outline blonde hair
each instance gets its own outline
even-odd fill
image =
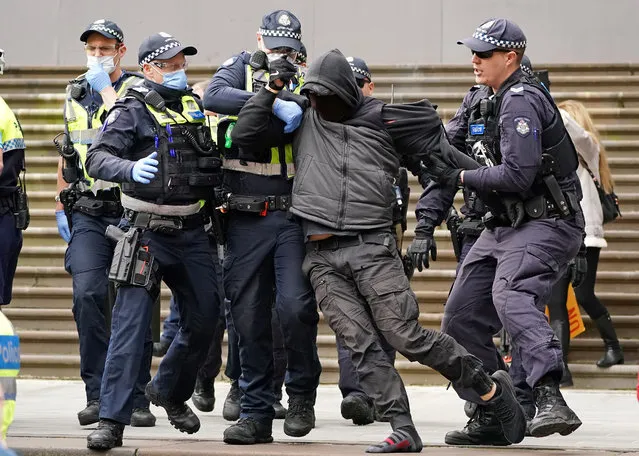
[[[587,109],[581,102],[573,100],[567,100],[558,104],[558,107],[564,110],[587,132],[591,135],[599,147],[599,164],[600,184],[607,193],[613,192],[614,183],[608,163],[606,150],[601,142],[599,133],[595,126],[593,121],[589,114]]]

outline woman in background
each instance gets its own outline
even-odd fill
[[[597,326],[605,346],[605,352],[602,358],[596,363],[598,367],[609,367],[616,364],[623,364],[624,360],[623,353],[608,311],[596,296],[594,291],[598,261],[601,249],[607,246],[604,236],[602,208],[594,181],[589,172],[591,172],[606,192],[611,192],[614,184],[608,164],[605,150],[600,140],[599,135],[587,110],[582,103],[572,100],[568,100],[558,104],[565,125],[579,155],[579,166],[577,172],[583,192],[581,203],[585,219],[587,271],[586,276],[582,284],[574,290],[578,303],[586,312]],[[572,376],[568,368],[567,357],[569,349],[570,333],[566,304],[568,288],[570,281],[569,277],[564,277],[555,285],[548,305],[551,325],[561,342],[564,355],[564,375],[561,386],[572,386]]]

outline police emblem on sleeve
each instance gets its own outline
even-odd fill
[[[517,132],[520,136],[525,137],[529,134],[530,131],[529,120],[525,118],[517,118],[514,120],[515,124],[515,128]]]

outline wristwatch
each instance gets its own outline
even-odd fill
[[[60,199],[60,195],[58,194],[56,194],[54,198],[54,199],[56,203],[60,203],[61,202]]]

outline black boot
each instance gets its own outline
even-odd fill
[[[559,340],[562,348],[563,364],[563,372],[560,384],[561,387],[572,387],[574,383],[573,382],[572,375],[569,369],[568,362],[568,355],[570,347],[570,333],[569,322],[565,320],[555,320],[550,323],[556,336]]]
[[[209,412],[213,411],[215,403],[214,386],[214,379],[207,379],[203,380],[198,378],[195,385],[194,391],[191,397],[194,406],[200,411],[205,412]]]
[[[284,424],[284,433],[293,437],[302,437],[308,434],[315,426],[315,416],[314,412],[315,394],[311,395],[293,395],[289,397],[289,405]]]
[[[278,400],[276,398],[275,404],[274,402],[273,407],[275,414],[274,418],[277,419],[285,419],[287,411],[287,409],[282,405],[281,400],[282,399]]]
[[[89,400],[85,408],[77,414],[80,425],[84,426],[96,423],[99,421],[99,400]]]
[[[167,352],[171,344],[171,341],[165,339],[161,339],[161,340],[162,341],[153,343],[152,355],[155,357],[163,357]]]
[[[170,423],[178,430],[185,433],[190,434],[197,432],[200,428],[200,423],[199,419],[194,413],[189,406],[184,403],[174,402],[160,396],[159,392],[153,387],[153,382],[149,382],[145,389],[145,396],[152,404],[164,408]]]
[[[460,431],[450,431],[445,436],[445,443],[451,445],[465,445],[470,446],[479,445],[506,446],[512,444],[505,437],[500,424],[490,410],[483,406],[477,405],[473,410],[473,414],[464,428]]]
[[[567,405],[560,391],[559,384],[558,375],[554,378],[552,374],[547,374],[537,383],[533,389],[537,410],[537,414],[530,424],[530,434],[535,437],[544,437],[554,433],[558,433],[565,436],[575,431],[582,423],[574,412]]]
[[[223,436],[223,441],[228,444],[245,445],[263,443],[270,443],[273,441],[272,432],[272,421],[259,421],[249,417],[240,419],[237,423],[232,425],[225,430]]]
[[[228,421],[238,421],[240,414],[240,402],[242,394],[237,381],[234,381],[231,383],[231,387],[227,396],[224,403],[222,414],[224,419]]]
[[[352,420],[355,425],[366,425],[374,422],[374,414],[375,410],[372,401],[367,397],[357,394],[349,394],[341,401],[341,414],[344,419]]]
[[[124,425],[115,421],[104,419],[98,421],[99,423],[97,429],[87,436],[87,448],[95,450],[109,450],[116,447],[122,446],[123,442],[122,441]]]
[[[132,413],[130,425],[133,427],[154,427],[156,423],[156,418],[150,411],[149,407],[139,407],[134,409]]]
[[[624,356],[608,311],[605,314],[595,320],[596,325],[600,333],[605,345],[605,352],[603,357],[596,363],[598,367],[605,368],[624,363]]]

